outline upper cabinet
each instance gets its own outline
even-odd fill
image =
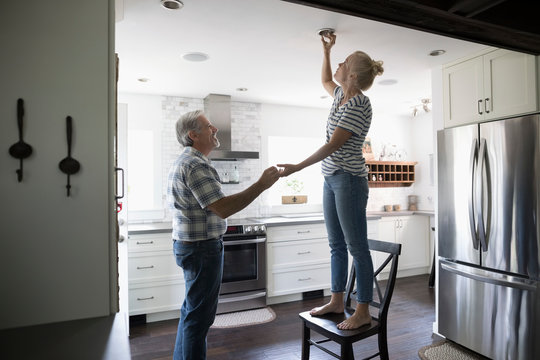
[[[538,77],[536,56],[507,50],[498,49],[461,62],[452,64],[443,68],[443,92],[444,124],[445,128],[466,124],[474,123],[521,114],[536,112],[538,108],[538,100],[537,85]]]

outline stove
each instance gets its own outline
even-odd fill
[[[266,307],[266,225],[248,220],[235,219],[228,222],[227,230],[223,237],[224,251],[224,257],[223,276],[218,303],[217,314]]]

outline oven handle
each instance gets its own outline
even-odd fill
[[[227,298],[220,298],[218,299],[218,303],[222,304],[223,303],[227,303],[239,301],[243,301],[250,300],[266,296],[266,292],[262,291],[257,293],[243,296],[239,296]]]
[[[224,246],[237,245],[251,244],[260,243],[266,242],[266,238],[259,238],[255,239],[243,240],[225,241],[223,242]]]

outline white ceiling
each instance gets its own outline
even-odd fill
[[[420,103],[420,98],[431,98],[431,69],[485,48],[481,45],[304,6],[293,4],[278,0],[183,0],[184,8],[174,11],[161,7],[160,0],[117,0],[117,11],[116,34],[116,51],[120,58],[118,92],[153,94],[203,98],[210,93],[231,95],[233,101],[272,103],[329,108],[330,99],[320,99],[325,93],[320,83],[322,49],[317,30],[326,27],[336,28],[337,40],[332,53],[332,70],[354,50],[363,50],[376,60],[384,60],[385,72],[367,93],[375,104],[402,107],[404,112],[410,112],[410,107]],[[187,62],[180,57],[186,52],[203,52],[210,56],[206,62]],[[378,85],[378,81],[394,78],[399,83],[389,86]],[[437,57],[427,56],[434,49],[445,49],[447,54]],[[138,78],[149,78],[148,83],[138,82]],[[247,88],[247,92],[236,91],[240,87]]]

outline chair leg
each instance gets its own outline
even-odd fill
[[[352,343],[345,343],[341,345],[341,355],[340,359],[343,360],[354,360],[354,355],[352,345]]]
[[[304,321],[303,324],[302,345],[302,354],[301,359],[304,360],[309,360],[310,354],[310,342],[309,344],[310,336],[310,330],[306,325]]]
[[[387,343],[387,332],[385,327],[381,328],[378,334],[378,341],[380,357],[381,360],[388,360],[389,358],[388,348]]]

